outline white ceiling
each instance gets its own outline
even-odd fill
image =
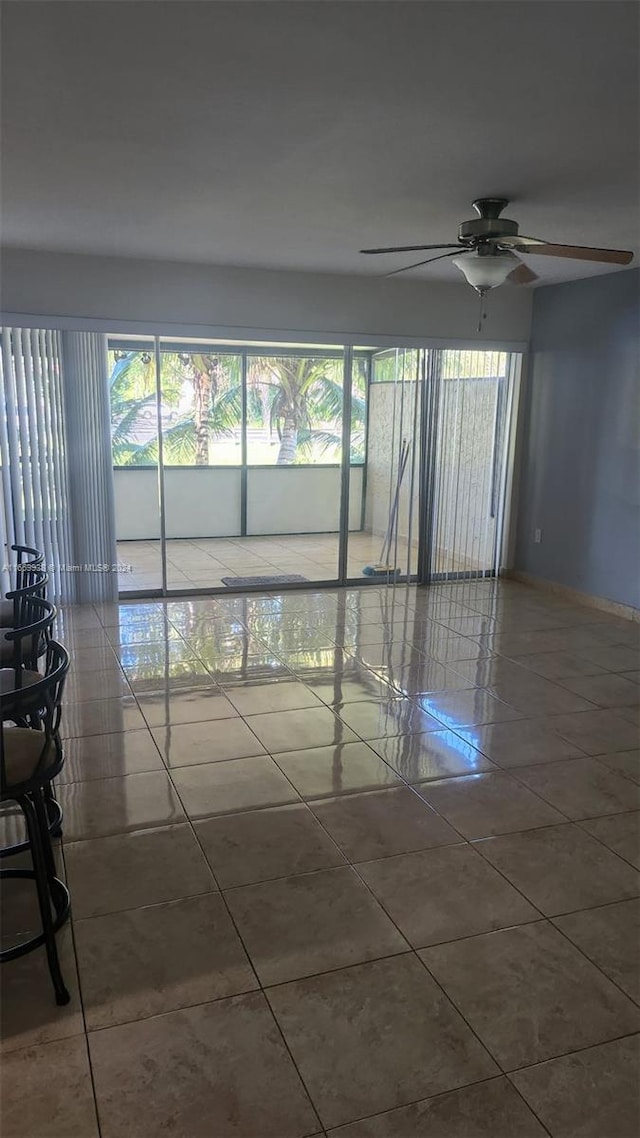
[[[472,215],[471,199],[485,195],[507,196],[523,233],[554,241],[638,249],[638,5],[620,0],[443,0],[293,0],[229,0],[120,0],[4,1],[3,125],[4,243],[29,248],[343,273],[381,273],[405,263],[399,257],[366,258],[357,254],[361,246],[455,241],[457,222]],[[527,261],[546,281],[579,278],[605,269],[546,257]],[[426,279],[459,279],[458,271],[445,260],[418,272]]]

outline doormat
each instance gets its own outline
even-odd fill
[[[233,588],[241,588],[251,586],[264,586],[266,587],[296,582],[306,582],[309,580],[304,576],[296,574],[290,574],[288,575],[260,576],[235,576],[221,578],[223,585]]]

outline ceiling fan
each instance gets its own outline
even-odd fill
[[[508,198],[480,198],[471,203],[478,216],[459,224],[457,242],[422,245],[364,249],[360,252],[366,254],[399,253],[442,249],[453,250],[394,270],[386,275],[393,276],[435,261],[451,257],[470,285],[483,297],[487,291],[508,281],[514,284],[528,284],[540,278],[515,254],[532,254],[624,265],[629,264],[634,253],[627,251],[555,244],[536,238],[520,235],[517,222],[499,216],[508,204]]]

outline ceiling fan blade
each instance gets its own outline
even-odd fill
[[[527,265],[521,262],[507,277],[507,281],[513,284],[527,284],[539,279],[538,275],[531,270]]]
[[[496,244],[513,249],[522,246],[522,247],[531,246],[533,251],[533,246],[539,246],[549,244],[545,240],[521,235],[515,235],[497,236],[492,240]]]
[[[463,247],[458,243],[442,243],[434,244],[409,246],[363,249],[359,252],[363,254],[380,254],[400,252],[422,251],[440,249],[460,249]]]
[[[633,253],[625,250],[605,249],[577,246],[564,245],[549,243],[527,245],[520,238],[518,243],[510,247],[516,251],[522,253],[528,253],[535,256],[542,255],[606,263],[626,265],[630,263],[633,258]]]
[[[385,274],[385,277],[390,277],[410,270],[441,259],[454,256],[456,252],[460,251],[460,247],[456,246],[454,252],[445,253],[435,257],[431,257],[423,261],[408,265]]]

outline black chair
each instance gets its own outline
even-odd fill
[[[24,588],[28,588],[33,582],[35,574],[43,571],[45,556],[42,552],[32,547],[16,544],[11,546],[11,550],[17,553],[17,559],[14,590],[7,594],[6,598],[0,601],[0,628],[15,627],[14,620],[14,594]]]
[[[17,554],[17,574],[24,572],[34,568],[42,568],[44,562],[45,554],[37,548],[19,544],[13,544],[10,549]]]
[[[43,596],[47,581],[46,573],[30,587],[17,591],[14,595],[14,627],[0,630],[0,690],[14,690],[30,683],[30,674],[38,674],[38,660],[45,652],[52,635],[51,630],[57,614],[57,608]]]
[[[28,622],[25,627],[6,634],[13,647],[12,666],[0,669],[0,696],[2,700],[2,722],[11,721],[24,728],[39,728],[41,719],[47,708],[40,704],[42,674],[38,669],[39,658],[46,653],[51,640],[51,634],[57,611],[51,603],[40,597],[23,597],[23,615]],[[62,833],[62,811],[50,785],[45,788],[45,797],[51,835],[58,836]],[[0,847],[0,859],[22,852],[29,848],[28,838]]]
[[[29,840],[28,847],[32,860],[32,868],[0,868],[0,879],[29,879],[35,881],[43,932],[25,941],[0,952],[0,963],[6,962],[26,954],[44,944],[57,1005],[67,1004],[70,998],[61,973],[55,935],[68,918],[70,911],[70,895],[64,883],[57,877],[46,809],[45,791],[62,768],[64,757],[59,731],[62,693],[70,659],[65,647],[51,640],[47,647],[46,673],[29,691],[35,695],[42,710],[39,727],[5,727],[4,718],[0,730],[0,803],[16,802],[24,816]]]

